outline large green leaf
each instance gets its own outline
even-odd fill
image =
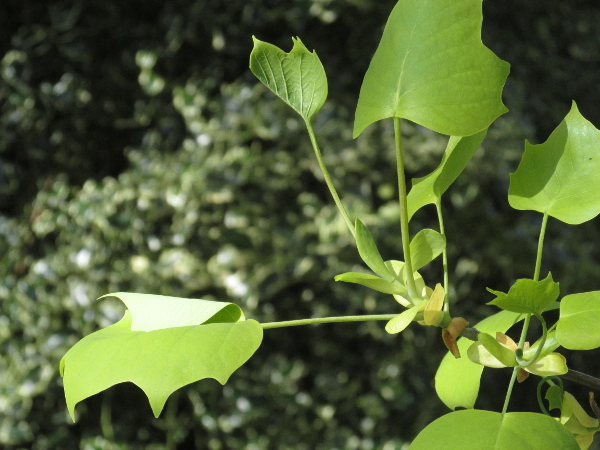
[[[394,8],[386,24],[382,38],[365,76],[361,89],[354,123],[354,137],[358,136],[368,125],[382,119],[392,117],[405,118],[443,134],[458,136],[469,136],[485,129],[499,116],[507,111],[501,100],[502,89],[509,71],[509,64],[501,60],[481,42],[482,0],[400,0]]]
[[[600,291],[594,291],[592,292],[580,293],[565,296],[560,303],[560,317],[557,324],[556,337],[558,341],[563,347],[574,350],[588,350],[600,347]]]
[[[532,210],[547,214],[569,224],[580,224],[593,218],[600,213],[600,138],[600,132],[580,114],[574,101],[570,111],[544,144],[534,145],[526,141],[525,152],[515,173],[511,174],[508,199],[511,206],[519,210]]]
[[[552,417],[541,414],[525,412],[518,412],[503,414],[496,412],[477,410],[463,410],[447,414],[436,420],[423,429],[410,446],[409,450],[429,450],[434,449],[455,450],[546,450],[550,449],[573,450],[579,450],[579,445],[569,430]]]
[[[150,296],[118,293],[110,295],[127,298],[128,303],[135,304],[133,309],[126,311],[124,317],[115,324],[85,337],[72,347],[61,360],[60,371],[64,379],[64,387],[68,410],[74,420],[74,411],[77,403],[118,383],[131,382],[140,387],[148,397],[154,415],[158,417],[169,395],[183,386],[204,378],[214,378],[223,385],[232,373],[250,358],[260,345],[263,333],[261,325],[253,320],[236,320],[236,314],[220,314],[229,304],[198,300],[196,311],[190,307],[189,299],[162,297],[164,303],[157,308],[158,296]],[[164,328],[158,323],[153,327],[143,313],[141,318],[134,318],[144,307],[139,304],[143,297],[147,297],[149,308],[154,311],[161,310],[165,323],[179,323],[188,322],[179,312],[179,306],[204,321],[203,324],[189,325]],[[221,306],[217,312],[212,304],[212,315],[201,313],[209,308],[206,303],[217,303]],[[131,330],[135,322],[151,331]]]
[[[409,220],[419,209],[428,204],[436,204],[440,202],[442,196],[464,169],[481,144],[487,133],[487,128],[479,133],[466,137],[460,137],[452,136],[450,137],[440,165],[431,173],[424,177],[412,180],[412,187],[407,198],[407,207]]]
[[[412,264],[412,270],[417,271],[424,266],[432,261],[443,252],[446,245],[446,240],[445,236],[431,229],[423,229],[417,233],[410,243],[410,248]]]
[[[554,282],[550,273],[543,281],[535,281],[531,279],[518,279],[507,294],[489,289],[487,290],[498,297],[487,304],[499,306],[502,309],[519,313],[529,313],[540,314],[548,309],[557,299],[560,292],[559,287],[559,283]]]
[[[286,53],[274,45],[261,41],[253,37],[254,47],[250,56],[250,69],[258,79],[302,116],[306,120],[310,119],[322,106],[327,98],[328,90],[326,74],[323,66],[315,51],[309,52],[299,38],[293,38],[293,47],[290,52]]]
[[[483,366],[474,363],[466,357],[468,348],[473,342],[464,338],[460,338],[457,343],[462,358],[456,359],[449,351],[444,357],[437,371],[435,378],[435,388],[438,395],[444,404],[453,410],[458,407],[473,408],[478,395]],[[513,325],[525,317],[520,314],[508,311],[501,311],[474,325],[479,331],[494,334],[498,331],[505,333]]]

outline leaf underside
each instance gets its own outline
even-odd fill
[[[400,0],[394,8],[386,24],[382,38],[365,76],[360,92],[355,118],[354,137],[358,136],[370,124],[389,117],[405,118],[440,133],[455,136],[469,136],[485,129],[499,116],[507,111],[501,100],[502,89],[509,71],[509,64],[500,59],[481,42],[482,0]]]

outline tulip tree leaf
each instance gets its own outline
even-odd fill
[[[580,114],[574,101],[571,110],[550,136],[544,144],[534,145],[526,142],[523,157],[516,171],[510,175],[510,182],[508,198],[511,206],[518,210],[531,210],[547,214],[569,224],[580,224],[593,218],[600,213],[600,196],[596,195],[600,188],[600,131],[596,128]]]
[[[390,334],[396,334],[404,330],[415,318],[417,314],[425,308],[425,302],[424,302],[411,307],[405,311],[396,316],[386,323],[385,330]]]
[[[439,397],[446,406],[453,410],[458,407],[473,408],[478,395],[483,366],[472,362],[466,356],[467,350],[473,342],[465,338],[461,338],[456,342],[462,357],[457,360],[449,351],[444,357],[437,371],[435,378],[435,388]],[[520,314],[508,311],[501,311],[474,325],[479,331],[488,333],[505,332],[513,325],[525,317]]]
[[[486,129],[469,137],[461,137],[451,136],[448,143],[441,163],[434,171],[424,177],[412,180],[412,187],[407,198],[407,207],[409,220],[420,209],[424,206],[430,204],[438,204],[442,196],[450,186],[462,172],[481,144],[487,133]]]
[[[288,53],[271,44],[259,40],[253,37],[254,45],[250,58],[250,69],[259,80],[303,117],[305,120],[309,120],[323,105],[327,97],[328,89],[326,74],[323,66],[315,51],[310,53],[299,38],[293,38],[293,49]]]
[[[485,129],[499,116],[507,111],[501,100],[502,89],[509,72],[509,64],[499,58],[481,42],[482,0],[461,0],[452,2],[437,0],[399,0],[386,23],[381,41],[373,57],[362,84],[355,116],[354,137],[358,136],[368,125],[382,119],[392,117],[405,118],[443,134],[458,136],[469,136]]]
[[[416,271],[432,261],[442,253],[446,245],[446,240],[445,236],[431,229],[423,229],[416,234],[410,243],[410,248],[412,264],[412,270]]]
[[[242,315],[220,314],[229,307],[225,303],[197,300],[197,311],[191,308],[188,300],[171,297],[161,297],[165,302],[171,304],[170,310],[164,304],[157,308],[158,296],[150,296],[120,293],[111,295],[127,299],[128,304],[134,304],[133,309],[127,310],[123,318],[115,324],[84,337],[67,352],[60,362],[60,372],[63,378],[67,407],[71,416],[75,421],[75,407],[77,403],[118,383],[132,382],[142,389],[148,397],[154,415],[158,417],[168,397],[176,390],[186,385],[205,378],[213,378],[223,385],[235,370],[247,361],[260,345],[263,333],[261,325],[253,320],[238,320]],[[180,315],[179,306],[205,323],[164,328],[141,314],[141,318],[134,318],[144,307],[137,301],[147,297],[150,310],[161,310],[166,323],[189,322]],[[206,303],[218,303],[221,309],[215,312],[214,304],[210,313],[201,313],[210,309]],[[132,330],[135,322],[152,330],[147,331]],[[224,322],[214,322],[218,318]]]
[[[389,282],[375,275],[356,272],[349,272],[338,275],[334,278],[335,281],[339,281],[360,284],[370,288],[374,290],[388,294],[406,296],[407,294],[407,288],[398,284]]]
[[[556,337],[561,346],[573,350],[588,350],[600,347],[600,291],[589,292],[567,295],[560,301],[560,316],[557,324]]]
[[[509,449],[530,450],[545,450],[550,449],[579,450],[579,445],[569,430],[552,417],[541,414],[525,412],[516,412],[504,414],[497,412],[478,410],[461,410],[444,415],[427,426],[415,439],[410,446],[409,450],[426,450],[442,448],[446,450],[502,450]]]
[[[543,281],[536,281],[529,279],[520,279],[512,286],[507,294],[489,289],[487,290],[498,297],[487,304],[499,306],[502,309],[520,313],[529,313],[540,314],[548,309],[555,301],[558,297],[560,292],[559,287],[559,283],[554,282],[550,273]]]
[[[355,223],[355,234],[358,251],[361,258],[371,270],[384,279],[389,282],[393,281],[395,277],[388,269],[385,264],[371,234],[365,225],[361,221],[357,219]]]

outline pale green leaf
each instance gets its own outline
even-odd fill
[[[554,330],[547,333],[547,336],[542,350],[538,356],[539,359],[549,354],[558,348],[560,345],[556,337],[556,331]],[[523,360],[529,360],[534,357],[541,343],[542,338],[540,337],[534,344],[527,349],[523,351]]]
[[[358,251],[361,258],[371,270],[384,279],[389,282],[393,281],[395,277],[390,272],[386,266],[371,234],[365,225],[361,221],[357,219],[355,223],[355,235]]]
[[[293,38],[293,47],[290,52],[286,53],[274,45],[261,41],[253,37],[254,47],[250,56],[250,69],[259,80],[303,117],[305,120],[309,120],[323,105],[327,97],[328,92],[327,79],[323,65],[315,52],[310,53],[299,38]]]
[[[567,374],[568,369],[565,358],[561,355],[557,353],[551,353],[539,359],[535,362],[525,368],[525,370],[541,377],[546,377]]]
[[[544,280],[536,281],[529,279],[521,279],[516,281],[507,294],[489,289],[487,290],[498,297],[487,304],[498,306],[502,309],[519,313],[535,313],[540,314],[548,309],[558,297],[560,292],[559,287],[559,283],[554,282],[550,273]]]
[[[509,64],[501,60],[482,44],[481,37],[482,13],[482,0],[463,0],[448,2],[437,0],[400,0],[394,8],[386,24],[382,38],[365,76],[361,89],[354,123],[354,137],[358,136],[367,126],[381,119],[392,117],[405,118],[443,134],[458,136],[469,136],[485,129],[499,116],[507,111],[501,100],[502,89],[509,71]]]
[[[498,368],[503,367],[512,367],[517,365],[516,356],[514,350],[511,350],[499,343],[494,337],[487,333],[481,332],[478,336],[478,341],[473,343],[469,348],[467,353],[470,360],[478,364],[481,364],[488,367]]]
[[[172,328],[157,327],[151,331],[132,331],[132,324],[136,321],[131,316],[144,309],[137,304],[132,311],[128,310],[118,323],[88,335],[75,344],[63,357],[60,364],[68,410],[74,420],[77,403],[118,383],[131,382],[140,387],[148,397],[154,415],[158,416],[170,394],[183,386],[205,378],[214,378],[223,385],[232,373],[248,360],[260,345],[263,333],[261,325],[254,320],[231,321],[231,315],[222,315],[223,323],[213,322],[220,313],[199,318],[206,321],[200,325],[178,325]],[[178,316],[178,302],[183,299],[164,297],[174,299],[171,310],[162,312],[165,322],[179,322],[169,316]],[[198,303],[198,309],[205,309],[206,303]],[[142,318],[141,322],[145,327],[150,325]]]
[[[467,137],[450,137],[440,165],[432,172],[424,177],[412,180],[412,187],[407,198],[407,208],[409,221],[415,213],[425,205],[439,203],[443,194],[462,172],[481,144],[488,130],[486,129],[478,133]]]
[[[429,263],[442,253],[446,245],[446,240],[445,236],[431,229],[423,229],[416,234],[410,243],[410,248],[412,264],[412,270],[416,271]]]
[[[424,302],[420,304],[416,305],[398,315],[386,323],[385,330],[390,334],[396,334],[404,330],[414,319],[419,312],[424,309],[425,305]]]
[[[413,278],[415,282],[418,298],[414,299],[408,299],[408,294],[404,295],[395,294],[394,297],[400,304],[406,307],[410,307],[414,304],[419,303],[427,298],[427,288],[424,280],[420,273],[416,272],[413,272]],[[406,285],[408,280],[404,262],[395,260],[390,260],[385,262],[386,267],[390,273],[391,273],[395,280],[399,280]]]
[[[333,280],[338,281],[360,284],[383,293],[396,295],[407,296],[407,291],[406,287],[399,285],[397,280],[393,283],[387,281],[375,275],[356,272],[350,272],[338,275]]]
[[[588,292],[568,295],[563,298],[560,303],[560,316],[557,324],[556,333],[556,337],[561,346],[573,350],[588,350],[600,347],[600,291]]]
[[[460,352],[463,357],[456,359],[449,351],[444,357],[437,371],[435,378],[435,389],[440,399],[451,409],[460,407],[473,408],[478,395],[483,366],[472,362],[466,356],[468,347],[474,342],[464,338],[460,338],[457,343]],[[488,333],[505,332],[514,324],[523,319],[524,315],[508,311],[501,311],[474,325],[479,331]]]
[[[526,141],[525,152],[515,173],[511,174],[508,199],[511,206],[519,210],[531,210],[547,214],[569,224],[580,224],[593,218],[600,213],[600,138],[600,132],[580,114],[574,101],[571,110],[550,136],[544,144],[534,145]]]
[[[579,450],[579,445],[568,429],[553,418],[546,415],[526,412],[517,412],[504,414],[497,412],[478,410],[463,410],[447,414],[436,420],[423,429],[410,446],[409,450],[430,450],[434,449],[457,450],[544,450],[552,449],[573,450]]]

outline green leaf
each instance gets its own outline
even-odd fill
[[[548,389],[545,395],[545,399],[547,400],[549,405],[548,410],[556,409],[561,409],[562,404],[563,400],[563,392],[560,386],[556,385],[551,385]]]
[[[424,302],[423,303],[413,306],[412,307],[393,318],[386,324],[385,329],[389,334],[396,334],[404,330],[415,318],[419,311],[423,310],[426,306]]]
[[[472,341],[461,337],[457,343],[460,352],[463,357],[456,359],[449,351],[444,357],[437,371],[435,378],[435,388],[439,397],[446,406],[453,410],[458,407],[473,408],[478,395],[481,375],[483,371],[483,366],[474,363],[465,356]],[[513,325],[525,317],[520,314],[508,311],[501,311],[477,323],[475,327],[481,332],[492,333],[499,331],[504,333]]]
[[[417,233],[410,243],[410,249],[412,261],[412,270],[416,271],[429,263],[442,253],[446,245],[446,240],[445,236],[438,232],[431,229],[423,229]]]
[[[338,275],[334,279],[335,281],[339,281],[359,284],[383,293],[396,295],[407,296],[407,291],[406,287],[399,285],[397,280],[393,283],[389,282],[375,275],[356,272],[350,272]]]
[[[357,219],[355,223],[355,235],[358,251],[361,258],[371,270],[388,282],[392,282],[395,277],[390,273],[383,260],[371,234],[364,224],[359,220]]]
[[[561,354],[555,353],[551,353],[539,359],[525,368],[525,370],[541,377],[546,377],[566,374],[568,372],[568,368],[566,364],[566,359]]]
[[[198,300],[197,311],[189,307],[188,299],[162,297],[170,305],[170,309],[160,305],[165,323],[179,323],[187,321],[179,312],[179,306],[206,322],[200,325],[176,326],[172,328],[164,328],[157,323],[146,321],[147,317],[132,317],[144,309],[138,304],[126,311],[124,317],[115,324],[84,337],[65,354],[60,363],[60,372],[64,379],[64,388],[68,411],[75,421],[75,407],[77,403],[118,383],[131,382],[140,387],[148,397],[154,415],[158,417],[169,395],[176,390],[186,385],[205,378],[213,378],[223,385],[232,373],[248,360],[260,345],[263,333],[261,325],[253,320],[232,321],[232,315],[220,315],[225,320],[222,324],[213,322],[223,309],[212,315],[197,312],[207,308],[206,303],[214,303]],[[137,331],[132,329],[135,322],[153,331]],[[152,298],[157,296],[143,296],[150,298],[149,309],[157,310]],[[131,303],[132,297],[118,293],[120,299],[124,297]],[[133,296],[133,304],[141,299]]]
[[[458,136],[469,136],[485,129],[499,116],[507,111],[501,100],[502,89],[509,71],[509,64],[501,60],[481,42],[482,0],[466,0],[447,2],[436,0],[400,0],[394,8],[386,24],[382,38],[365,76],[361,89],[354,124],[354,137],[358,136],[368,125],[382,119],[392,117],[405,118],[443,134]]]
[[[409,308],[413,305],[422,301],[427,298],[426,293],[426,286],[423,277],[417,272],[413,272],[413,278],[415,282],[417,293],[420,297],[416,298],[408,299],[408,295],[404,295],[395,294],[394,298],[402,305]],[[395,280],[401,280],[406,285],[408,280],[404,262],[395,260],[390,260],[385,262],[386,267],[393,276]]]
[[[514,351],[509,349],[501,344],[493,337],[489,334],[481,332],[478,336],[478,341],[473,343],[469,348],[467,352],[470,360],[476,363],[491,367],[513,367],[517,365],[516,356]],[[497,361],[489,360],[489,354]],[[486,352],[481,350],[488,350]],[[498,361],[500,365],[497,364]]]
[[[323,65],[315,52],[310,53],[299,38],[293,38],[293,47],[290,52],[286,53],[274,45],[261,41],[253,37],[254,47],[250,56],[250,69],[259,80],[303,117],[305,120],[309,120],[323,105],[327,97],[328,91],[327,79]]]
[[[547,333],[547,337],[542,350],[537,358],[541,358],[549,354],[558,348],[560,345],[556,337],[556,331],[554,330]],[[523,360],[529,360],[534,357],[536,352],[540,345],[542,338],[540,337],[534,344],[527,349],[523,351]]]
[[[519,313],[527,313],[540,314],[548,309],[558,297],[560,292],[559,287],[559,283],[554,282],[550,273],[543,281],[536,281],[529,279],[521,279],[516,281],[507,294],[489,289],[487,290],[498,297],[487,304],[495,305],[502,309]]]
[[[546,415],[526,412],[503,413],[479,410],[463,410],[447,414],[436,420],[423,429],[410,446],[409,450],[429,450],[434,449],[455,450],[510,450],[514,449],[525,450],[545,450],[549,449],[574,450],[579,450],[579,445],[568,429],[553,418]]]
[[[600,188],[600,132],[582,116],[573,101],[571,110],[544,144],[534,145],[526,141],[525,152],[515,173],[511,174],[508,199],[511,206],[519,210],[531,210],[547,214],[569,224],[580,224],[593,218],[600,213],[600,196],[596,195]]]
[[[412,179],[412,187],[407,198],[407,206],[409,221],[415,213],[425,205],[439,203],[443,194],[462,172],[481,144],[487,133],[487,128],[479,133],[466,137],[462,137],[450,136],[441,164],[431,173],[423,178]]]
[[[573,350],[588,350],[600,347],[600,291],[588,292],[568,295],[563,298],[560,303],[560,316],[557,324],[556,333],[556,337],[561,346]]]

